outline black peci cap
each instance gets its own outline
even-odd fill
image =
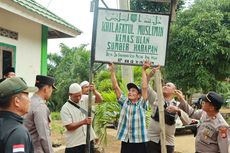
[[[141,88],[136,85],[133,83],[128,83],[127,86],[128,90],[132,89],[130,88],[135,88],[138,92],[140,95],[142,93]]]
[[[208,92],[208,94],[201,96],[201,99],[206,102],[210,102],[211,103],[219,109],[220,109],[224,102],[224,98],[220,95],[213,91],[209,91],[211,92]]]
[[[56,89],[55,84],[54,86],[55,82],[55,79],[54,78],[49,76],[37,75],[36,78],[35,86],[37,86],[37,87],[41,84],[49,85],[53,87],[55,89]]]
[[[10,66],[8,66],[5,70],[4,68],[3,75],[6,75],[10,72],[15,72],[15,68]]]

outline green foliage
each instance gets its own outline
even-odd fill
[[[160,13],[166,13],[170,12],[170,3],[154,2],[146,0],[141,0],[143,1],[137,0],[131,0],[130,2],[130,6],[131,10],[141,11],[143,12]],[[178,10],[182,9],[184,4],[184,0],[178,0],[177,6],[177,10]]]
[[[152,111],[150,106],[149,105],[146,113],[146,128],[150,127],[149,126],[150,121],[152,118],[151,117]]]
[[[219,91],[217,92],[224,96],[224,99],[227,100],[230,96],[230,84],[227,82],[218,82],[217,87],[217,89],[215,90]]]
[[[108,124],[111,123],[118,122],[119,117],[121,108],[116,99],[116,96],[114,92],[112,91],[110,91],[106,92],[102,92],[102,96],[103,96],[105,102],[102,103],[96,106],[96,112],[94,120],[94,127],[95,131],[99,138],[102,144],[106,145],[107,141],[107,136],[106,129]]]
[[[112,89],[112,85],[110,77],[110,72],[106,70],[103,70],[101,71],[96,75],[95,80],[97,85],[97,89],[100,91],[106,91]]]
[[[142,80],[141,82],[142,76],[142,67],[140,66],[134,66],[133,71],[135,83],[140,86],[141,86]]]
[[[60,114],[60,112],[52,112],[51,115],[52,122],[51,123],[52,130],[52,134],[56,135],[60,134],[63,135],[65,130],[65,129],[62,125]],[[60,140],[54,140],[53,144],[54,143],[58,141]]]
[[[112,85],[110,77],[110,73],[109,70],[106,70],[104,69],[100,71],[96,74],[95,78],[95,82],[97,86],[97,88],[98,90],[104,92],[102,91],[107,91],[111,89],[112,89]],[[121,67],[118,65],[116,65],[116,74],[118,83],[121,82],[122,82],[121,77],[120,78],[121,74]]]
[[[60,112],[51,112],[51,119],[54,120],[61,120]]]
[[[189,9],[181,12],[178,15],[176,22],[172,25],[171,29],[169,45],[169,51],[166,62],[166,79],[170,80],[175,83],[181,88],[185,91],[192,89],[201,90],[205,92],[212,90],[216,91],[218,83],[217,81],[222,81],[230,76],[230,54],[229,50],[230,42],[230,34],[229,36],[230,28],[229,24],[230,22],[230,0],[197,0],[195,4]]]
[[[52,133],[58,133],[62,135],[64,134],[65,129],[62,125],[60,121],[59,119],[59,121],[55,120],[56,121],[52,121],[51,124],[52,129]]]

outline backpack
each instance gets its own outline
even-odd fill
[[[164,109],[165,119],[165,123],[169,125],[174,125],[176,121],[175,122],[176,118],[176,113],[172,112],[170,112],[166,111],[167,104],[165,102]],[[154,116],[151,116],[152,120],[153,118],[154,120],[159,122],[159,108],[157,107],[156,111]]]

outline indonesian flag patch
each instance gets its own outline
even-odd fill
[[[25,152],[25,148],[24,144],[15,144],[17,145],[13,145],[13,153],[24,153]]]

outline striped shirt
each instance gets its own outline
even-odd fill
[[[122,108],[120,115],[119,121],[118,128],[117,138],[121,141],[133,143],[140,143],[147,142],[148,140],[147,136],[146,123],[145,124],[146,119],[147,101],[144,101],[143,98],[140,98],[134,105],[123,93],[118,100],[118,102],[121,104]]]

